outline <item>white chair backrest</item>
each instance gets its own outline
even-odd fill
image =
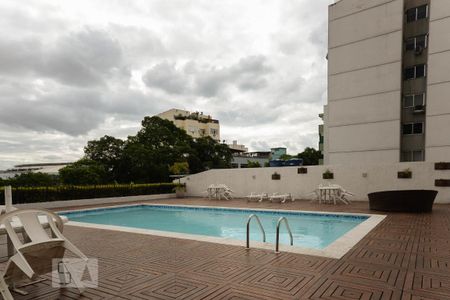
[[[32,242],[44,242],[51,239],[47,232],[39,220],[39,216],[41,215],[45,216],[53,234],[58,237],[63,237],[60,228],[62,229],[63,223],[60,217],[54,213],[46,210],[30,209],[26,209],[22,210],[16,210],[0,216],[0,225],[4,225],[5,228],[13,244],[16,249],[26,246],[29,242],[24,242],[20,240],[14,228],[14,225],[19,225],[18,222],[23,226],[23,230]],[[56,226],[55,219],[58,224]]]

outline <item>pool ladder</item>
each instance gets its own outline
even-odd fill
[[[261,230],[263,237],[263,242],[266,242],[266,238],[265,231],[259,218],[256,214],[252,214],[248,217],[246,229],[247,227],[246,234],[246,249],[250,249],[250,221],[254,218],[255,218]],[[280,253],[279,250],[279,240],[280,226],[282,222],[283,221],[284,221],[290,237],[290,245],[293,246],[293,236],[288,222],[286,217],[282,217],[278,220],[277,224],[276,233],[276,238],[275,253]]]
[[[279,250],[279,240],[280,226],[282,221],[284,221],[290,237],[290,245],[293,246],[293,237],[288,221],[286,217],[280,217],[277,223],[276,232],[276,240],[275,253],[280,253]]]
[[[254,218],[255,218],[261,230],[263,237],[263,242],[266,242],[266,238],[265,231],[259,218],[256,214],[251,214],[248,218],[246,228],[246,249],[249,249],[250,247],[250,221]]]

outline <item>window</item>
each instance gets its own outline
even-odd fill
[[[413,126],[413,134],[422,134],[423,132],[423,123],[414,123]]]
[[[402,151],[401,156],[401,161],[405,162],[414,161],[423,161],[424,159],[424,154],[423,150],[416,150],[412,151]]]
[[[424,160],[423,155],[423,151],[419,150],[420,151],[412,151],[413,155],[413,161],[422,161]]]
[[[405,68],[404,73],[404,79],[407,80],[414,79],[415,77],[415,67],[408,67],[410,68]]]
[[[428,44],[428,36],[426,35],[420,35],[422,36],[411,37],[413,38],[408,38],[405,42],[405,50],[408,51],[417,51],[417,52],[426,48],[427,48]]]
[[[403,107],[406,108],[421,106],[424,106],[425,104],[425,94],[417,94],[413,95],[408,95],[404,96],[404,103]]]
[[[415,67],[415,73],[416,71],[415,78],[417,78],[425,77],[425,65],[419,65]]]
[[[423,123],[407,123],[402,125],[402,131],[403,135],[422,134],[423,132]]]
[[[426,65],[422,64],[423,65],[418,65],[410,67],[405,68],[404,71],[404,78],[405,80],[409,80],[418,78],[425,77],[426,75]]]
[[[210,132],[210,134],[214,136],[216,136],[218,134],[218,130],[216,129],[212,129],[211,127]]]
[[[192,134],[195,134],[197,131],[197,127],[189,126],[188,128],[188,132]]]
[[[407,23],[409,23],[414,22],[418,20],[427,18],[428,16],[428,5],[425,5],[421,6],[409,9],[406,12],[406,19]]]

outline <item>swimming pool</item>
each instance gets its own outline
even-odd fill
[[[287,217],[294,239],[294,247],[299,248],[323,251],[344,236],[369,220],[372,215],[322,213],[278,210],[222,208],[172,205],[152,205],[146,204],[59,213],[69,218],[70,223],[77,225],[96,224],[103,226],[113,226],[113,229],[118,227],[149,230],[153,233],[177,233],[177,237],[211,237],[215,243],[219,239],[226,241],[240,241],[240,245],[245,245],[247,217],[251,214],[258,214],[266,233],[266,245],[275,243],[276,224],[280,217]],[[252,220],[250,229],[251,235],[251,243],[261,246],[262,236],[256,222]],[[280,243],[285,245],[283,249],[289,248],[289,236],[285,226],[281,225]]]

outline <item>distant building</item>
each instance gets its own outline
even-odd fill
[[[325,108],[324,125],[325,141],[324,148],[325,164],[374,163],[395,163],[401,161],[448,161],[450,154],[450,135],[446,129],[450,128],[450,107],[448,99],[450,92],[450,0],[341,0],[329,6],[328,37],[328,102]]]
[[[0,171],[0,178],[5,179],[11,178],[17,175],[28,173],[30,172],[35,173],[43,173],[53,175],[58,175],[59,170],[64,167],[72,163],[39,163],[37,164],[25,164],[17,165],[10,169],[2,171]]]
[[[244,145],[242,144],[238,144],[236,140],[234,140],[232,144],[227,144],[230,149],[235,152],[248,152],[248,148]]]
[[[259,151],[257,152],[242,152],[240,153],[236,152],[233,154],[232,167],[233,168],[245,168],[248,166],[248,162],[258,162],[262,168],[263,167],[269,163],[270,153],[272,152],[266,151]]]
[[[195,138],[199,138],[209,136],[216,141],[220,141],[220,125],[218,120],[214,119],[209,115],[204,115],[203,112],[190,112],[185,110],[175,109],[171,109],[156,116],[173,122],[177,127],[185,130],[187,134]]]
[[[280,157],[287,154],[287,148],[283,147],[278,147],[276,148],[271,148],[271,155],[270,159],[272,160],[276,160],[282,158]]]

